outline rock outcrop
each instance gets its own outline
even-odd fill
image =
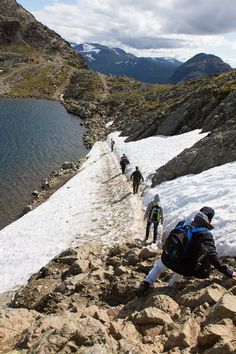
[[[9,305],[1,309],[0,328],[0,353],[9,353],[14,350],[17,354],[62,353],[99,353],[103,354],[114,353],[172,353],[235,353],[236,347],[235,337],[236,333],[236,298],[235,281],[222,279],[219,273],[213,272],[211,279],[201,280],[185,280],[176,294],[169,290],[166,283],[172,274],[165,274],[143,298],[135,297],[135,291],[161,251],[145,248],[132,242],[111,246],[105,246],[95,243],[87,244],[66,250],[30,278],[27,285],[17,291]],[[231,259],[230,264],[236,264],[235,260]]]

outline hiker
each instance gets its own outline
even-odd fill
[[[144,219],[145,221],[147,218],[146,233],[145,242],[148,240],[150,231],[151,225],[153,225],[153,243],[157,243],[157,234],[159,222],[163,225],[164,218],[163,217],[163,210],[161,206],[159,205],[160,199],[158,194],[157,193],[154,197],[153,201],[150,202],[147,207],[145,212]]]
[[[114,148],[115,142],[111,137],[111,151],[112,153]]]
[[[121,171],[122,169],[122,174],[126,174],[125,173],[126,166],[130,164],[130,163],[127,156],[124,154],[123,154],[120,161]]]
[[[166,240],[161,257],[154,266],[136,291],[137,296],[141,296],[145,294],[157,278],[164,272],[170,270],[175,272],[167,286],[172,287],[177,283],[180,282],[183,276],[192,277],[203,279],[209,277],[212,266],[225,275],[230,278],[236,278],[236,272],[231,270],[218,259],[214,239],[212,233],[209,231],[213,229],[211,222],[215,212],[211,207],[203,207],[195,216],[193,221],[189,220],[182,221],[178,223],[174,230],[172,230]]]
[[[140,171],[138,166],[136,166],[135,170],[132,174],[130,178],[131,181],[133,181],[133,194],[139,193],[138,192],[138,190],[141,180],[144,181],[144,179]]]

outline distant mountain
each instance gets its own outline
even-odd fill
[[[143,82],[152,83],[169,83],[170,78],[182,63],[174,58],[162,58],[136,57],[135,55],[128,53],[121,49],[117,48],[112,48],[96,43],[87,43],[83,44],[72,44],[72,47],[78,51],[84,58],[89,68],[105,74],[120,75],[125,75],[136,79]]]
[[[174,83],[177,82],[181,82],[186,81],[200,77],[219,73],[227,71],[232,70],[231,66],[223,61],[222,59],[214,55],[210,54],[201,53],[196,55],[183,64],[177,68],[176,72],[172,76],[170,81]]]

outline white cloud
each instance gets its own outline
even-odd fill
[[[70,4],[63,3],[63,0],[56,0],[54,3],[34,13],[37,19],[56,31],[68,40],[76,42],[95,42],[120,47],[138,55],[144,55],[147,51],[154,56],[167,55],[172,55],[184,60],[199,52],[216,53],[223,53],[224,48],[228,52],[230,46],[234,50],[229,57],[234,59],[236,50],[234,41],[232,47],[231,42],[223,37],[225,33],[236,31],[236,1],[230,0],[197,0],[193,1],[185,0],[121,0],[117,1],[111,0],[75,0]]]

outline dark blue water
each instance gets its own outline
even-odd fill
[[[1,99],[0,102],[0,229],[16,219],[31,199],[31,193],[40,186],[43,178],[48,176],[52,171],[60,167],[63,162],[67,160],[77,160],[86,154],[87,150],[83,144],[83,135],[85,132],[85,128],[80,126],[81,121],[78,117],[68,114],[64,107],[59,103],[50,101],[31,99],[27,100],[19,99]]]

